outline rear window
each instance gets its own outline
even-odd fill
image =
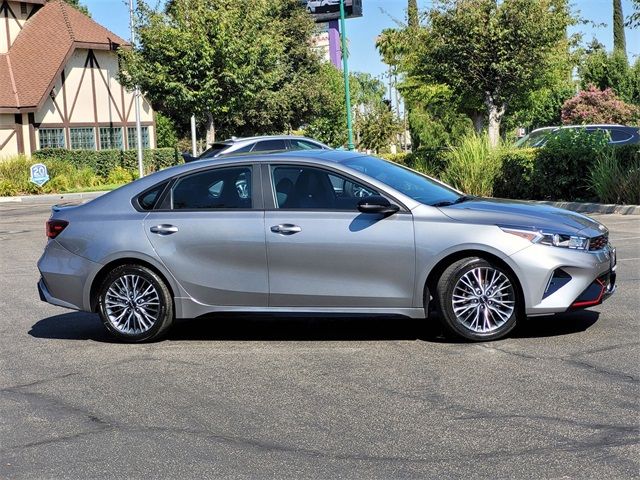
[[[201,154],[199,158],[209,158],[214,156],[221,152],[225,149],[229,147],[229,145],[224,143],[214,143],[206,150]]]
[[[153,210],[159,198],[166,186],[168,182],[164,182],[143,193],[137,198],[137,202],[141,209],[146,211],[149,210]]]

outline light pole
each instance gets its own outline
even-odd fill
[[[136,85],[134,92],[135,113],[136,123],[137,153],[138,166],[140,179],[144,176],[143,154],[142,137],[140,114],[140,88]],[[131,37],[131,44],[132,48],[135,48],[135,30],[134,17],[133,0],[129,0],[130,25]]]
[[[340,0],[340,21],[341,39],[342,51],[343,71],[345,87],[346,112],[347,118],[348,148],[350,150],[354,150],[352,120],[350,92],[349,80],[348,55],[346,41],[345,10],[344,0]]]

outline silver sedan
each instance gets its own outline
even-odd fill
[[[309,151],[200,161],[160,171],[79,206],[55,206],[47,225],[48,242],[38,265],[42,277],[37,286],[42,300],[64,307],[99,313],[105,328],[124,341],[137,342],[160,338],[177,318],[191,318],[223,312],[401,315],[422,320],[437,311],[446,331],[469,340],[482,341],[505,337],[524,316],[544,315],[597,305],[615,291],[615,249],[609,244],[607,228],[589,217],[557,208],[528,203],[467,196],[438,181],[384,160],[351,152]]]

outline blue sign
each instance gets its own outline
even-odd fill
[[[38,163],[40,164],[35,164],[30,167],[30,181],[35,184],[41,187],[50,179],[47,168],[44,164]]]

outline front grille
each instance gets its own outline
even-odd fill
[[[605,248],[608,243],[608,234],[603,234],[605,235],[599,235],[601,236],[591,238],[589,242],[589,250],[599,250]]]

